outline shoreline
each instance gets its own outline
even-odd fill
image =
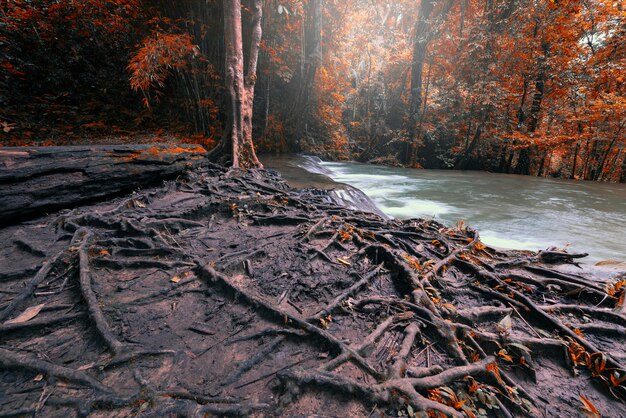
[[[361,190],[351,185],[333,180],[327,170],[319,165],[315,165],[313,159],[319,157],[288,154],[279,154],[275,155],[265,154],[260,157],[267,169],[278,171],[291,187],[298,188],[317,188],[329,191],[334,198],[336,203],[354,209],[367,211],[381,215],[388,219],[392,219],[382,211],[374,201]],[[618,276],[622,273],[626,275],[626,261],[610,260],[589,261],[582,259],[579,263],[586,269],[602,277]],[[517,248],[502,247],[491,245],[494,249],[509,251],[521,251]],[[347,190],[362,200],[352,198],[336,191]],[[312,180],[301,180],[309,176]],[[308,166],[312,170],[306,170]],[[360,208],[359,204],[364,204]],[[358,163],[365,165],[367,163]]]

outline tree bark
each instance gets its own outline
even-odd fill
[[[6,224],[35,217],[61,209],[74,207],[78,204],[102,200],[146,186],[157,184],[166,179],[175,178],[187,169],[198,167],[205,163],[205,149],[198,145],[172,145],[155,144],[145,145],[81,146],[0,148],[0,220],[0,224]]]
[[[432,12],[434,5],[434,0],[421,0],[419,16],[415,24],[411,71],[410,99],[408,123],[408,142],[404,158],[404,163],[412,167],[415,163],[417,145],[416,130],[418,121],[422,105],[422,83],[423,69],[429,38],[428,34],[429,28],[428,20]]]
[[[222,141],[210,155],[209,158],[226,159],[230,156],[233,168],[262,168],[262,164],[258,161],[252,138],[252,121],[254,92],[259,48],[262,35],[261,21],[262,17],[262,0],[253,0],[251,10],[251,36],[247,71],[244,75],[244,62],[241,5],[241,0],[223,0],[224,14],[225,48],[226,55],[225,64],[225,82],[229,98],[229,116],[225,134]]]
[[[458,162],[455,167],[455,169],[462,170],[468,169],[467,168],[470,158],[476,147],[480,141],[486,118],[486,112],[482,112],[481,119],[477,127],[474,135],[472,140],[467,147],[462,158]]]
[[[304,65],[300,80],[296,80],[299,86],[295,102],[295,106],[286,111],[292,112],[296,118],[294,137],[295,148],[299,148],[299,144],[306,131],[310,118],[310,110],[313,93],[313,88],[317,71],[321,64],[321,42],[322,0],[309,0],[307,4],[304,33]]]
[[[573,158],[572,166],[572,170],[570,175],[570,179],[574,179],[575,177],[576,172],[578,155],[579,151],[579,144],[577,143],[575,147]]]
[[[542,154],[540,164],[537,172],[537,176],[539,177],[543,177],[544,175],[545,163],[548,156],[548,152],[546,151]]]
[[[604,174],[604,170],[607,160],[607,159],[611,152],[617,140],[620,136],[622,130],[626,124],[626,121],[623,121],[619,126],[614,136],[606,150],[600,163],[598,167],[598,170],[594,179],[595,180],[601,180]]]
[[[622,173],[619,178],[619,182],[622,183],[626,183],[626,153],[622,153],[624,154],[624,158],[622,161]]]

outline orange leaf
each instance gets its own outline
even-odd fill
[[[16,324],[26,322],[32,319],[39,314],[42,309],[46,304],[42,304],[34,306],[28,308],[21,314],[15,318],[5,322],[5,325]]]
[[[584,405],[580,408],[582,409],[584,414],[590,418],[601,418],[601,416],[599,412],[592,402],[583,395],[581,393],[579,396],[583,404]]]
[[[625,381],[626,381],[626,375],[625,375],[621,377],[616,377],[615,374],[617,373],[611,373],[610,375],[610,379],[613,386],[618,386]]]
[[[508,361],[512,363],[513,363],[513,359],[507,354],[505,350],[500,350],[497,355]]]

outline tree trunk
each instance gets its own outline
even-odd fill
[[[544,175],[544,171],[546,159],[548,156],[548,155],[547,151],[542,154],[542,155],[539,168],[538,167],[537,176],[539,177],[543,177]]]
[[[244,62],[242,29],[241,0],[223,0],[224,12],[225,50],[226,54],[225,65],[225,81],[229,99],[229,116],[225,134],[220,144],[211,153],[209,157],[213,159],[223,159],[231,158],[232,166],[236,168],[262,168],[262,164],[258,160],[252,139],[252,123],[254,92],[259,49],[262,32],[261,26],[262,12],[262,0],[253,0],[251,10],[251,30],[250,49],[247,72],[244,76]]]
[[[626,183],[626,152],[624,152],[621,148],[619,153],[624,155],[622,162],[621,173],[618,179],[618,181],[622,183]],[[616,158],[615,164],[618,164],[619,154]]]
[[[622,153],[622,149],[618,149],[614,157],[609,165],[607,172],[608,173],[606,177],[602,177],[600,180],[606,181],[610,181],[615,178],[618,182],[619,181],[619,177],[617,176],[617,172],[615,171],[620,159]]]
[[[591,153],[590,145],[590,141],[589,136],[586,140],[585,149],[585,155],[584,164],[582,170],[581,176],[583,180],[587,179],[587,175],[589,164]]]
[[[618,129],[606,150],[600,163],[598,167],[598,170],[594,180],[601,180],[604,174],[604,169],[607,159],[610,154],[612,150],[614,145],[619,137],[622,130],[626,124],[626,120],[620,124]]]
[[[534,92],[530,111],[528,127],[528,131],[531,135],[535,133],[539,123],[539,115],[544,94],[545,88],[544,80],[545,76],[542,69],[537,76],[535,83],[535,94]],[[521,149],[515,170],[515,174],[528,175],[530,174],[530,170],[532,155],[531,146]]]
[[[411,166],[415,164],[416,151],[417,147],[416,128],[422,105],[422,83],[423,69],[428,43],[428,20],[432,12],[434,4],[434,0],[421,0],[420,12],[415,27],[411,71],[411,83],[408,125],[408,137],[409,145],[404,160],[405,164]]]
[[[546,78],[542,70],[538,75],[535,81],[535,93],[534,93],[530,111],[530,119],[528,129],[529,134],[535,133],[539,123],[539,115],[541,108],[542,101],[544,96],[545,86],[544,78]]]
[[[511,151],[507,160],[505,168],[503,172],[506,173],[510,173],[514,157],[515,157],[515,151],[514,147]]]
[[[307,6],[304,33],[304,66],[301,78],[296,80],[298,84],[298,91],[294,106],[286,110],[291,113],[296,117],[294,136],[295,148],[299,148],[299,144],[305,133],[310,120],[310,110],[316,73],[321,64],[321,33],[322,11],[322,0],[309,0]]]
[[[0,225],[31,218],[64,208],[70,208],[82,203],[94,202],[129,192],[138,188],[157,184],[166,179],[175,178],[187,169],[193,169],[205,163],[205,149],[198,145],[173,145],[154,144],[152,145],[125,145],[0,148],[0,221]]]
[[[484,124],[484,118],[476,129],[474,136],[472,140],[466,150],[463,156],[456,165],[454,169],[460,170],[464,170],[466,169],[471,155],[478,144],[480,140],[481,135]]]
[[[524,108],[526,100],[528,89],[528,79],[526,75],[523,75],[523,90],[521,98],[517,116],[518,120],[518,124],[517,126],[518,130],[522,130],[523,126],[526,119],[526,114]]]
[[[506,144],[502,147],[497,171],[503,173],[505,173],[508,148]]]
[[[573,154],[572,170],[570,175],[570,179],[574,179],[575,177],[576,172],[578,155],[579,151],[579,144],[577,143],[575,147],[574,156]]]

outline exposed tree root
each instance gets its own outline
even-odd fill
[[[0,347],[0,364],[2,368],[9,369],[23,369],[30,370],[34,372],[41,373],[83,385],[100,392],[111,393],[110,389],[88,375],[84,372],[71,369],[53,364],[39,359],[33,356],[29,355],[15,353]]]
[[[476,231],[461,226],[450,228],[429,220],[390,221],[337,206],[321,191],[288,189],[272,172],[228,170],[208,164],[206,168],[154,189],[92,208],[79,209],[46,220],[49,241],[32,239],[42,232],[31,225],[21,226],[23,239],[6,238],[12,263],[19,263],[25,252],[39,264],[1,272],[0,321],[15,320],[0,325],[0,390],[17,386],[8,399],[0,399],[0,416],[25,412],[59,416],[73,410],[84,416],[97,411],[112,411],[119,416],[300,415],[366,416],[372,410],[380,416],[396,416],[410,409],[432,416],[537,416],[557,404],[560,416],[578,414],[578,405],[563,400],[579,393],[589,397],[603,414],[626,415],[626,371],[623,366],[626,335],[623,295],[625,284],[619,280],[600,282],[584,271],[579,275],[559,271],[559,264],[572,264],[582,256],[552,249],[536,253],[497,250],[483,245]],[[554,367],[573,370],[580,378],[552,372]],[[310,402],[310,396],[321,397],[319,409]],[[44,393],[40,382],[45,376],[48,390]],[[55,254],[40,263],[42,254]],[[149,356],[171,354],[155,360]]]
[[[3,321],[9,317],[17,307],[27,299],[32,296],[35,290],[46,278],[57,262],[67,251],[61,251],[50,259],[45,261],[41,268],[37,272],[35,276],[28,283],[25,289],[9,303],[9,305],[0,312],[0,321]]]

